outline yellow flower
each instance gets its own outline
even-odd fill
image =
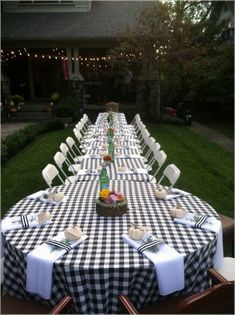
[[[99,195],[100,197],[105,199],[109,197],[110,192],[109,189],[102,189],[102,191],[100,191]]]

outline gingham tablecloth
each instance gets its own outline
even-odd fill
[[[5,249],[4,286],[4,291],[12,295],[43,301],[42,299],[25,291],[25,285],[26,255],[35,248],[67,227],[75,224],[80,226],[89,237],[86,241],[55,262],[53,272],[52,295],[51,303],[56,303],[66,294],[72,296],[74,303],[71,312],[82,314],[116,314],[121,312],[118,303],[117,296],[121,293],[128,294],[137,308],[147,303],[162,299],[159,294],[154,265],[141,254],[123,242],[121,235],[127,232],[131,222],[151,227],[153,233],[179,252],[185,254],[185,289],[175,295],[185,292],[203,290],[207,285],[207,269],[212,267],[216,244],[216,235],[208,231],[173,223],[169,213],[170,208],[177,202],[191,211],[218,217],[216,213],[210,205],[196,197],[191,195],[168,201],[156,200],[154,196],[154,185],[150,183],[129,181],[111,181],[111,189],[122,192],[127,196],[129,212],[120,217],[101,217],[96,214],[95,201],[98,195],[98,181],[87,181],[71,185],[58,187],[58,191],[63,191],[69,200],[59,205],[52,205],[25,198],[19,202],[8,212],[7,216],[12,216],[47,210],[53,215],[52,224],[38,228],[31,228],[6,232],[4,236]]]

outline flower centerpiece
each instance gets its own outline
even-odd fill
[[[127,201],[124,195],[120,192],[111,191],[108,189],[104,189],[100,191],[99,196],[96,201],[96,210],[99,215],[104,216],[119,216],[127,212]]]
[[[106,165],[110,165],[112,160],[112,156],[108,154],[107,154],[103,156],[103,160]]]

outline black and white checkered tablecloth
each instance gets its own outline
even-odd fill
[[[138,148],[133,147],[131,148],[115,148],[115,152],[120,154],[121,155],[131,155],[129,154],[135,155],[139,155],[139,151]],[[101,147],[97,147],[99,148],[91,149],[87,149],[86,154],[90,155],[94,155],[99,154],[103,156],[105,151],[107,155],[108,151],[108,150]]]
[[[115,158],[114,162],[113,162],[108,166],[107,167],[107,171],[110,179],[113,180],[117,179],[120,180],[146,181],[150,181],[150,177],[148,173],[146,174],[138,174],[138,169],[144,169],[146,168],[141,158],[126,159],[120,158]],[[90,159],[86,158],[82,160],[81,164],[81,168],[84,169],[91,170],[95,170],[102,165],[102,160],[97,158],[92,158]],[[77,177],[77,181],[82,181],[99,180],[99,174],[95,175],[78,175]],[[122,166],[126,167],[126,169],[130,170],[134,173],[132,174],[123,174],[118,172],[118,167],[122,167]]]
[[[147,303],[161,299],[158,288],[154,266],[150,261],[134,249],[122,241],[121,234],[127,232],[131,222],[151,227],[153,233],[164,240],[168,245],[173,247],[179,252],[185,254],[185,289],[177,293],[202,290],[207,286],[207,269],[212,267],[213,257],[215,253],[216,237],[214,233],[197,228],[187,227],[173,222],[169,213],[170,208],[177,202],[190,211],[217,217],[216,213],[210,205],[196,197],[191,195],[168,201],[154,199],[154,185],[148,182],[120,181],[111,181],[111,189],[125,193],[128,201],[129,212],[119,217],[101,217],[96,214],[95,201],[98,195],[98,181],[81,182],[71,185],[58,187],[58,191],[63,191],[68,198],[66,202],[56,205],[47,204],[25,198],[19,202],[8,212],[8,216],[23,214],[36,213],[43,210],[49,210],[53,216],[53,223],[42,227],[8,231],[4,235],[5,252],[4,283],[4,291],[13,295],[42,301],[42,299],[25,291],[26,255],[37,246],[56,235],[70,225],[78,225],[88,234],[88,239],[55,262],[53,271],[52,298],[49,303],[56,303],[65,295],[71,295],[74,301],[72,312],[82,314],[116,314],[121,312],[117,298],[118,294],[123,293],[129,295],[137,308]]]

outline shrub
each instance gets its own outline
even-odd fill
[[[64,124],[60,121],[55,120],[53,121],[43,123],[31,124],[25,127],[24,129],[17,131],[11,135],[7,136],[2,142],[1,151],[1,164],[4,164],[8,159],[12,157],[16,154],[28,144],[32,142],[37,136],[46,132],[50,132],[56,130],[62,129],[64,128]]]
[[[3,144],[1,146],[1,162],[2,164],[6,162],[7,160],[8,154],[7,145]]]
[[[152,122],[171,124],[178,125],[185,125],[184,121],[181,119],[180,118],[166,115],[162,115],[162,117],[161,118],[157,118],[153,116],[149,115],[143,115],[140,117],[144,117],[147,121]]]
[[[81,111],[80,113],[82,103],[80,98],[68,96],[59,101],[58,105],[55,108],[55,113],[56,117],[72,117],[73,121],[77,120],[80,118],[81,114]]]

